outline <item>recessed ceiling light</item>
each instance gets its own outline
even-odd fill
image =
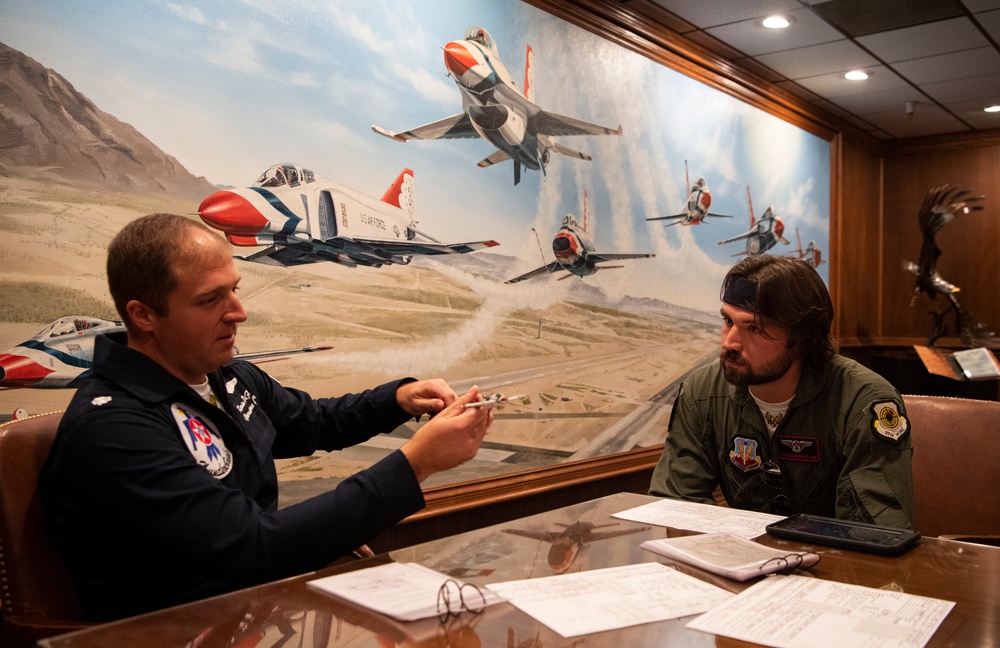
[[[854,81],[859,81],[868,79],[872,75],[866,71],[860,70],[853,70],[845,73],[844,78]]]
[[[763,26],[770,29],[783,29],[788,27],[791,23],[791,19],[784,16],[777,15],[773,16],[769,16],[762,21]]]
[[[985,108],[984,109],[985,112],[991,113],[995,113],[1000,112],[1000,105],[992,105]]]

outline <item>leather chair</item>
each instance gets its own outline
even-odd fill
[[[38,639],[87,627],[74,581],[56,552],[44,526],[38,489],[38,476],[51,448],[62,413],[57,412],[11,421],[0,425],[0,576],[0,596],[2,600],[2,646],[34,646]]]
[[[912,444],[914,449],[912,466],[915,502],[915,528],[927,536],[939,536],[991,544],[1000,539],[1000,487],[997,483],[997,474],[1000,467],[1000,402],[936,396],[903,395],[905,409],[911,425]]]

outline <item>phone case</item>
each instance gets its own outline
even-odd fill
[[[776,537],[804,541],[863,552],[887,555],[898,555],[913,547],[922,535],[916,530],[883,527],[877,525],[808,514],[797,514],[766,526],[767,533]]]

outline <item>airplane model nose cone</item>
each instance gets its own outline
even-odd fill
[[[237,193],[230,191],[219,191],[208,196],[199,206],[198,212],[203,221],[210,226],[229,234],[240,236],[251,236],[260,232],[268,225],[268,220],[244,197]]]
[[[774,231],[777,237],[780,238],[783,236],[784,226],[784,222],[779,218],[775,219]]]
[[[40,380],[54,371],[40,365],[26,357],[4,353],[0,355],[0,380],[6,386],[28,386]]]
[[[479,63],[465,44],[459,41],[452,41],[447,44],[444,49],[444,53],[445,65],[450,72],[457,77],[461,77],[471,68]]]

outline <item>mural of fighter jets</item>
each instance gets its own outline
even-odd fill
[[[817,246],[814,240],[810,240],[806,248],[802,249],[801,240],[798,228],[796,228],[797,250],[789,253],[789,256],[797,258],[806,262],[814,268],[818,268],[818,266],[826,262],[822,257],[821,249]]]
[[[419,230],[413,216],[413,171],[404,168],[380,200],[325,181],[310,170],[291,164],[280,164],[268,168],[250,188],[217,191],[204,199],[198,209],[198,214],[208,225],[223,232],[228,240],[236,246],[268,246],[263,250],[237,258],[269,265],[289,266],[328,261],[351,267],[361,266],[378,267],[387,264],[408,264],[414,255],[461,254],[500,244],[492,240],[453,244],[443,244]]]
[[[687,163],[685,159],[685,176],[688,195],[684,212],[672,215],[647,218],[646,221],[673,220],[666,226],[679,225],[687,226],[700,224],[708,217],[720,218],[733,218],[729,215],[719,214],[709,212],[712,199],[711,193],[704,178],[699,176],[692,187],[689,180]]]
[[[556,524],[563,529],[556,531],[538,531],[519,529],[503,529],[507,533],[552,543],[547,558],[548,564],[555,574],[565,574],[573,564],[581,551],[587,544],[605,539],[647,531],[649,527],[622,529],[611,531],[595,531],[602,528],[618,526],[618,522],[602,525],[595,525],[590,522],[577,521],[571,525]]]
[[[748,206],[750,218],[750,231],[717,243],[720,245],[743,239],[747,240],[745,252],[736,253],[732,256],[746,254],[750,256],[757,256],[766,252],[780,242],[786,245],[791,243],[783,237],[784,227],[783,220],[775,215],[771,206],[768,206],[760,220],[755,220],[749,185],[747,188]]]
[[[595,251],[592,237],[587,228],[587,193],[584,191],[583,210],[583,223],[581,227],[572,214],[567,214],[564,218],[560,229],[553,240],[552,247],[556,260],[546,265],[509,280],[504,283],[513,284],[537,276],[565,269],[569,274],[559,278],[561,280],[574,275],[582,278],[594,274],[599,270],[624,267],[620,265],[612,266],[600,266],[596,264],[619,260],[642,258],[653,258],[656,254],[638,253],[599,253]]]
[[[92,369],[95,339],[98,335],[125,330],[123,322],[84,316],[67,316],[54,321],[33,337],[0,354],[0,388],[6,389],[23,388],[48,389],[75,388]],[[243,354],[236,353],[237,358],[257,363],[275,360],[292,354],[332,349],[329,345],[296,349]]]
[[[450,41],[444,48],[445,66],[461,92],[463,112],[413,129],[397,133],[372,124],[373,132],[399,141],[473,138],[480,137],[495,145],[497,151],[477,164],[484,168],[509,159],[513,160],[515,186],[520,182],[522,166],[544,173],[552,152],[588,161],[592,159],[589,155],[563,146],[554,140],[554,136],[591,135],[622,135],[621,125],[616,130],[543,110],[535,104],[532,65],[533,54],[529,45],[526,50],[524,93],[520,92],[507,69],[500,60],[495,42],[485,29],[473,25],[466,32],[463,40]]]

